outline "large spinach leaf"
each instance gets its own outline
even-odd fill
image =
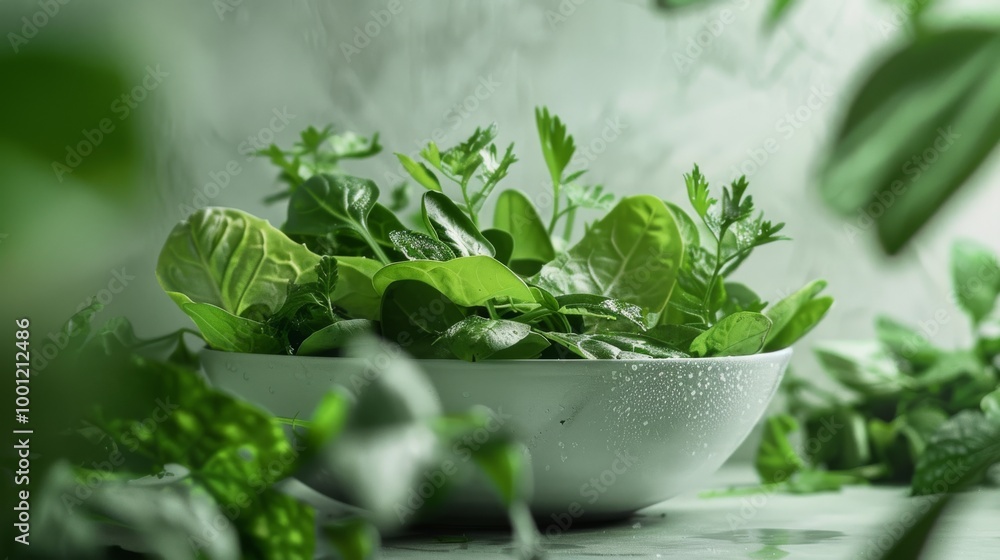
[[[683,241],[676,221],[664,203],[656,197],[642,195],[622,199],[605,217],[589,228],[583,239],[568,251],[544,266],[537,277],[537,284],[557,295],[581,293],[611,297],[639,306],[646,313],[661,313],[670,297],[683,256]]]
[[[285,300],[287,282],[308,278],[320,258],[301,245],[294,242],[266,221],[234,209],[207,208],[196,212],[173,229],[160,254],[155,273],[164,291],[182,293],[193,302],[212,305],[236,316],[244,316],[254,311],[270,314],[277,310]]]

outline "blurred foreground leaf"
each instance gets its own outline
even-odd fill
[[[889,254],[897,253],[949,198],[980,166],[1000,140],[1000,32],[989,29],[955,29],[925,34],[901,49],[875,69],[855,97],[828,154],[821,173],[821,191],[827,203],[836,211],[853,217],[862,230],[874,220],[882,246]]]

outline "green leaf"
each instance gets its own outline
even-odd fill
[[[772,337],[765,347],[765,351],[774,351],[789,347],[806,334],[822,320],[833,303],[833,297],[821,297],[805,302],[777,336]]]
[[[495,249],[482,234],[468,216],[464,213],[444,194],[437,192],[426,192],[422,199],[422,208],[425,224],[433,236],[450,247],[458,257],[464,257],[480,255],[492,257],[495,253]]]
[[[406,230],[406,228],[393,212],[381,204],[376,203],[372,208],[368,216],[367,225],[369,232],[374,240],[379,243],[382,247],[394,250],[395,246],[390,236],[392,232]]]
[[[555,252],[546,228],[530,200],[521,191],[505,190],[498,196],[494,216],[493,227],[506,231],[513,237],[514,247],[511,256],[511,268],[517,272],[526,276],[536,274],[542,266],[555,258]]]
[[[422,359],[451,357],[448,353],[432,345],[441,333],[465,318],[465,312],[432,286],[416,280],[399,280],[391,283],[385,290],[381,309],[380,324],[383,338],[397,344],[413,356]]]
[[[764,312],[772,322],[773,326],[766,342],[767,347],[771,348],[774,341],[781,335],[783,340],[793,339],[797,331],[790,331],[786,336],[783,332],[803,309],[806,304],[811,301],[826,287],[827,283],[821,279],[811,282],[796,292],[776,303]],[[820,320],[827,309],[818,310],[822,308],[822,305],[810,312],[796,325],[798,329],[805,328],[805,332],[799,334],[804,334],[815,325],[815,322],[810,324],[807,319],[818,315],[815,320]],[[825,307],[829,309],[829,303]]]
[[[999,388],[984,396],[981,402],[981,409],[985,416],[993,422],[1000,424],[1000,388]]]
[[[498,351],[492,355],[489,359],[494,360],[508,360],[537,359],[543,351],[550,346],[549,341],[543,336],[535,332],[531,332],[524,338],[512,346]]]
[[[671,202],[664,200],[664,202],[673,216],[678,226],[685,248],[701,247],[700,235],[698,227],[692,218],[679,206]]]
[[[593,316],[613,320],[623,320],[643,331],[647,330],[642,311],[638,306],[610,298],[589,294],[569,294],[556,297],[559,312],[567,315],[585,313],[589,316]]]
[[[368,560],[376,557],[381,545],[380,536],[377,529],[368,521],[360,517],[352,517],[347,519],[335,521],[324,525],[322,531],[337,553],[337,557],[343,560]]]
[[[189,316],[198,328],[206,342],[212,348],[221,351],[266,354],[280,353],[283,349],[279,340],[266,324],[235,315],[212,304],[193,302],[184,294],[177,292],[167,292],[168,296]]]
[[[482,230],[482,234],[495,249],[495,253],[494,258],[503,264],[510,266],[510,262],[514,247],[514,241],[512,236],[507,232],[500,229],[495,229],[491,228]]]
[[[768,29],[773,29],[786,15],[790,8],[794,6],[796,0],[772,0],[771,6],[768,12],[765,25]]]
[[[557,115],[551,115],[546,107],[537,107],[535,111],[536,125],[545,161],[553,184],[561,184],[563,173],[575,151],[575,144],[572,136],[567,133],[566,128]]]
[[[346,427],[351,407],[349,397],[341,390],[331,390],[324,395],[314,411],[308,424],[309,427],[302,436],[307,446],[308,450],[313,451],[317,450],[328,442],[332,441],[342,433]]]
[[[994,464],[1000,463],[1000,424],[977,411],[966,410],[957,414],[940,426],[929,442],[926,450],[917,463],[912,489],[914,495],[922,495],[957,491],[960,480],[978,475]]]
[[[458,305],[466,307],[481,306],[492,300],[504,300],[516,303],[525,303],[534,302],[534,297],[526,284],[512,271],[491,257],[483,256],[459,257],[446,262],[426,261],[417,261],[394,263],[380,269],[373,277],[374,287],[379,293],[383,293],[390,284],[399,280],[414,280],[423,282],[433,287]]]
[[[440,192],[442,191],[439,181],[436,176],[425,164],[418,162],[407,156],[397,152],[395,154],[404,168],[411,177],[428,190]]]
[[[735,282],[724,282],[724,291],[726,299],[722,306],[722,310],[726,315],[741,311],[761,312],[766,307],[766,303],[762,302],[759,295],[744,284]]]
[[[717,204],[717,200],[710,197],[708,190],[708,183],[706,178],[701,173],[698,165],[695,165],[691,174],[684,175],[685,182],[689,201],[696,212],[703,220],[710,217],[709,211],[713,205]]]
[[[819,361],[828,374],[843,385],[863,395],[879,395],[896,393],[911,386],[912,382],[902,374],[896,361],[879,344],[872,342],[861,342],[843,341],[826,343],[814,349]]]
[[[390,232],[390,238],[393,242],[396,249],[402,253],[408,260],[424,260],[447,261],[457,257],[449,246],[438,240],[423,233],[405,230]]]
[[[287,220],[283,228],[286,233],[297,235],[325,236],[342,229],[349,230],[368,244],[379,260],[389,262],[377,241],[369,231],[368,220],[369,214],[376,205],[379,192],[375,184],[370,180],[344,175],[321,175],[312,176],[296,190],[289,201]]]
[[[644,334],[649,337],[665,342],[668,345],[677,348],[690,348],[692,341],[700,335],[706,330],[703,325],[699,326],[675,324],[661,324],[648,329]]]
[[[288,281],[299,281],[310,274],[320,258],[301,245],[293,242],[266,221],[237,210],[208,208],[193,214],[174,228],[159,255],[156,272],[160,285],[165,291],[182,293],[192,302],[214,306],[236,316],[242,316],[254,307],[269,314],[281,307],[286,295]]]
[[[600,185],[584,185],[572,181],[585,171],[579,171],[564,179],[565,183],[562,188],[562,191],[571,208],[581,208],[607,211],[614,206],[615,194],[604,191],[604,186]]]
[[[958,304],[969,314],[975,324],[979,323],[990,314],[1000,293],[1000,267],[995,254],[988,248],[978,243],[968,240],[961,240],[953,243],[951,258],[952,279]]]
[[[925,32],[876,67],[851,104],[821,171],[821,191],[828,205],[845,215],[855,217],[859,211],[876,220],[880,242],[888,253],[897,253],[986,159],[1000,139],[1000,106],[995,101],[1000,95],[1000,34],[991,28],[973,29],[952,28]]]
[[[663,202],[655,197],[642,195],[624,198],[602,219],[593,225],[579,242],[571,249],[543,267],[537,278],[537,284],[557,295],[586,293],[618,299],[641,307],[645,313],[660,313],[666,305],[674,286],[684,249],[681,235],[674,217]]]
[[[724,318],[692,341],[690,351],[693,355],[701,357],[710,356],[738,356],[755,354],[763,348],[765,340],[772,326],[772,321],[760,313],[746,312],[739,312]]]
[[[766,484],[783,482],[802,469],[806,468],[806,463],[798,454],[792,446],[789,440],[789,435],[799,430],[799,425],[793,416],[782,414],[766,418],[764,425],[764,433],[758,449],[755,461],[755,467],[762,481]]]
[[[373,285],[373,277],[381,267],[377,261],[362,257],[337,257],[338,281],[331,298],[334,304],[345,311],[350,317],[375,320],[379,317],[380,293],[376,291]]]
[[[897,357],[919,366],[928,366],[937,359],[941,351],[931,345],[926,336],[887,317],[881,316],[876,319],[876,333],[879,341]]]
[[[456,323],[446,330],[434,344],[447,349],[458,358],[467,361],[474,362],[488,359],[498,352],[512,347],[529,335],[531,327],[526,324],[508,320],[488,319],[473,315]]]
[[[315,332],[306,338],[297,349],[296,354],[309,356],[328,355],[341,348],[353,337],[365,332],[372,332],[374,326],[373,322],[365,319],[350,319],[336,322]]]
[[[831,410],[817,411],[806,420],[806,440],[811,443],[805,449],[812,463],[825,465],[828,469],[841,470],[850,470],[870,464],[871,457],[866,418],[851,408],[841,406]]]
[[[663,359],[689,357],[685,353],[674,348],[661,341],[643,335],[624,333],[592,334],[560,333],[547,332],[544,336],[568,349],[582,358],[591,359],[639,360],[652,359]]]

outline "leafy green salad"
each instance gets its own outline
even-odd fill
[[[684,179],[693,215],[653,194],[616,198],[600,186],[582,182],[584,170],[568,170],[576,149],[573,139],[560,119],[541,107],[534,116],[552,190],[535,200],[515,188],[497,188],[517,159],[511,146],[498,148],[496,125],[477,129],[463,142],[444,151],[431,141],[414,157],[396,153],[403,170],[424,190],[416,217],[408,214],[408,184],[397,185],[384,200],[375,182],[345,173],[342,160],[369,157],[381,151],[377,135],[369,139],[309,127],[290,151],[274,145],[260,153],[277,165],[287,189],[270,200],[288,199],[287,218],[280,228],[240,210],[221,208],[200,209],[174,228],[160,254],[156,273],[162,287],[197,326],[212,349],[234,352],[337,356],[348,339],[361,332],[375,332],[417,357],[470,360],[547,358],[640,359],[747,355],[786,348],[818,324],[833,302],[820,294],[826,283],[817,280],[770,307],[748,286],[730,279],[755,248],[783,239],[783,224],[767,221],[754,207],[745,177],[730,183],[716,200],[697,165]],[[573,239],[577,214],[605,212]],[[482,214],[491,201],[492,221]]]

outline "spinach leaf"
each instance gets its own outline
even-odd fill
[[[793,416],[782,414],[767,418],[764,425],[764,434],[759,446],[755,462],[755,467],[764,484],[780,483],[786,480],[795,473],[806,468],[806,464],[793,447],[789,439],[791,434],[799,431],[800,427],[798,422]]]
[[[180,292],[166,292],[170,297],[195,324],[208,345],[214,349],[222,351],[266,354],[279,353],[284,349],[274,332],[264,323],[238,316],[212,304],[195,302]]]
[[[495,249],[495,253],[494,258],[503,264],[509,267],[514,247],[514,241],[512,236],[508,232],[498,229],[490,228],[482,231],[482,234]]]
[[[997,262],[997,258],[990,249],[972,241],[960,240],[952,245],[951,267],[956,299],[959,304],[970,316],[976,325],[990,314],[1000,293],[1000,267]]]
[[[445,348],[458,358],[467,361],[474,362],[489,359],[498,352],[512,348],[529,335],[531,330],[531,326],[521,323],[499,319],[488,319],[473,315],[461,320],[447,329],[435,343],[437,346]]]
[[[898,322],[886,317],[877,317],[876,322],[876,332],[878,340],[891,352],[898,358],[905,360],[919,367],[925,367],[931,365],[938,357],[941,351],[931,345],[926,336]]]
[[[416,280],[397,280],[388,285],[383,294],[380,319],[381,333],[384,339],[396,343],[415,358],[438,358],[449,357],[448,353],[432,345],[439,335],[466,317],[466,312],[432,286]]]
[[[592,317],[614,320],[622,320],[629,323],[641,331],[646,331],[645,320],[641,308],[636,305],[610,298],[591,294],[569,294],[556,297],[555,300],[558,306],[558,311],[564,315],[583,314]]]
[[[825,343],[815,349],[816,356],[828,374],[843,385],[863,395],[878,395],[895,393],[912,386],[912,381],[901,372],[897,363],[881,346],[875,343],[842,341]]]
[[[368,221],[369,215],[376,204],[379,193],[378,189],[372,181],[344,175],[314,175],[297,189],[290,199],[287,220],[283,228],[286,234],[324,236],[345,228],[366,242],[378,259],[384,263],[390,262],[381,245],[374,237],[369,229]]]
[[[346,343],[359,334],[373,331],[374,322],[364,319],[352,319],[339,321],[314,332],[305,339],[298,348],[295,354],[313,356],[330,354],[344,347]]]
[[[644,334],[649,337],[659,340],[674,348],[682,348],[689,349],[693,341],[706,330],[703,325],[662,324],[647,329]]]
[[[571,249],[543,267],[534,283],[557,295],[584,293],[614,298],[639,306],[646,313],[659,313],[664,309],[672,291],[683,254],[683,245],[677,223],[662,201],[652,196],[634,196],[623,199],[602,219],[593,225],[579,242]]]
[[[395,247],[409,260],[425,260],[446,261],[457,257],[449,246],[435,238],[422,233],[407,230],[390,232],[390,238],[393,242]]]
[[[815,327],[822,319],[833,304],[833,299],[829,297],[822,297],[807,301],[800,307],[781,331],[775,336],[769,335],[770,341],[766,342],[764,351],[774,351],[789,347]]]
[[[433,287],[460,306],[469,307],[481,306],[492,300],[502,300],[512,302],[534,302],[534,297],[526,284],[512,271],[491,257],[483,256],[458,257],[445,262],[429,261],[412,261],[391,264],[380,269],[373,277],[374,289],[382,294],[391,283],[401,280],[415,280],[423,282]]]
[[[596,334],[584,334],[545,332],[544,336],[568,349],[578,356],[589,359],[611,359],[622,360],[627,359],[634,360],[676,358],[688,357],[688,355],[658,340],[638,334],[622,333]]]
[[[755,354],[763,348],[765,340],[772,326],[771,320],[759,313],[745,312],[738,312],[723,319],[693,340],[690,347],[691,354],[698,357],[713,356],[737,356]]]
[[[516,190],[505,190],[498,196],[494,216],[494,227],[507,232],[513,237],[514,245],[511,257],[511,267],[514,271],[526,276],[536,274],[544,264],[556,257],[549,234],[528,197]]]
[[[816,312],[807,314],[803,319],[804,324],[800,323],[797,329],[784,336],[783,332],[803,309],[805,305],[816,297],[826,286],[826,281],[816,280],[808,284],[799,290],[771,306],[765,313],[771,320],[773,324],[772,329],[768,336],[767,344],[772,345],[779,335],[789,338],[804,328],[806,332],[816,323],[809,324],[808,318]],[[816,321],[820,319],[825,312],[823,308]]]
[[[338,257],[337,262],[338,279],[331,298],[333,304],[346,312],[349,317],[373,320],[377,320],[381,298],[380,294],[376,291],[373,285],[373,277],[380,268],[380,264],[376,261],[362,257]]]
[[[320,258],[299,244],[295,243],[265,221],[240,211],[229,209],[207,208],[193,214],[174,228],[159,255],[156,272],[160,285],[165,291],[183,293],[191,302],[211,305],[237,316],[243,316],[254,309],[262,309],[267,314],[273,313],[283,304],[288,280],[299,281],[309,276]]]
[[[913,494],[921,495],[955,491],[959,479],[968,476],[974,476],[1000,461],[1000,423],[977,411],[966,410],[959,413],[941,425],[929,442],[926,450],[917,462],[913,482]]]
[[[446,244],[457,256],[462,257],[481,255],[493,257],[496,251],[491,243],[485,238],[472,221],[444,194],[437,192],[426,192],[422,200],[422,208],[424,220],[428,231],[440,241]]]

